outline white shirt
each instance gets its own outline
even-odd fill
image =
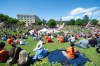
[[[75,37],[70,37],[70,39],[73,43],[75,41]]]

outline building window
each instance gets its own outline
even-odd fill
[[[26,16],[23,17],[26,18]]]

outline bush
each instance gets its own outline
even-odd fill
[[[65,34],[63,33],[65,32],[61,31],[56,34]]]
[[[88,62],[84,65],[87,66],[97,66],[92,62]]]

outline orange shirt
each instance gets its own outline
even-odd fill
[[[8,44],[10,44],[14,41],[13,40],[8,38],[7,41]]]
[[[8,58],[7,59],[8,55],[8,51],[6,51],[2,49],[1,51],[0,49],[0,62],[6,62]]]
[[[65,50],[67,50],[66,54],[67,52],[67,57],[71,59],[74,59],[75,57],[76,52],[77,52],[76,48],[74,48],[74,54],[72,51],[72,47],[70,47]]]
[[[65,42],[64,41],[64,37],[62,36],[60,36],[59,41],[61,43]]]
[[[45,39],[49,38],[47,37],[49,36],[45,36]]]

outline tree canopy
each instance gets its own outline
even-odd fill
[[[55,27],[56,25],[56,21],[54,19],[50,19],[47,23],[48,26],[51,27]]]

